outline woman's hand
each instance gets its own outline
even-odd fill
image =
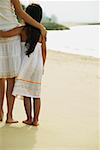
[[[47,33],[47,31],[45,27],[41,24],[40,23],[41,27],[41,30],[40,28],[42,37],[46,37]]]

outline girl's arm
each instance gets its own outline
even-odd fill
[[[41,24],[39,23],[30,16],[23,10],[19,0],[11,0],[11,1],[14,6],[16,12],[18,16],[22,18],[25,22],[41,30],[41,32],[42,36],[46,36],[46,31],[45,27]]]
[[[23,28],[23,26],[19,27],[17,27],[11,30],[7,31],[0,31],[0,37],[1,37],[5,38],[14,36],[19,35],[20,35]]]
[[[46,38],[44,36],[42,39],[42,46],[41,44],[42,50],[42,54],[43,62],[43,66],[45,64],[47,52],[46,47]]]

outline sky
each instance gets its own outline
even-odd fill
[[[48,17],[53,16],[51,15],[55,15],[57,18],[58,22],[100,22],[99,8],[100,2],[99,0],[61,0],[63,1],[59,0],[20,0],[23,4],[27,6],[30,3],[34,2],[38,3],[42,6],[43,10]]]

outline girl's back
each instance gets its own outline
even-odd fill
[[[8,30],[13,28],[17,26],[18,26],[18,21],[14,11],[14,9],[11,3],[11,0],[0,0],[0,30]]]

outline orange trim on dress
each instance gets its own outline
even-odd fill
[[[36,84],[42,84],[39,82],[35,82],[27,80],[22,79],[20,78],[16,78],[16,80],[20,80],[31,83]]]

